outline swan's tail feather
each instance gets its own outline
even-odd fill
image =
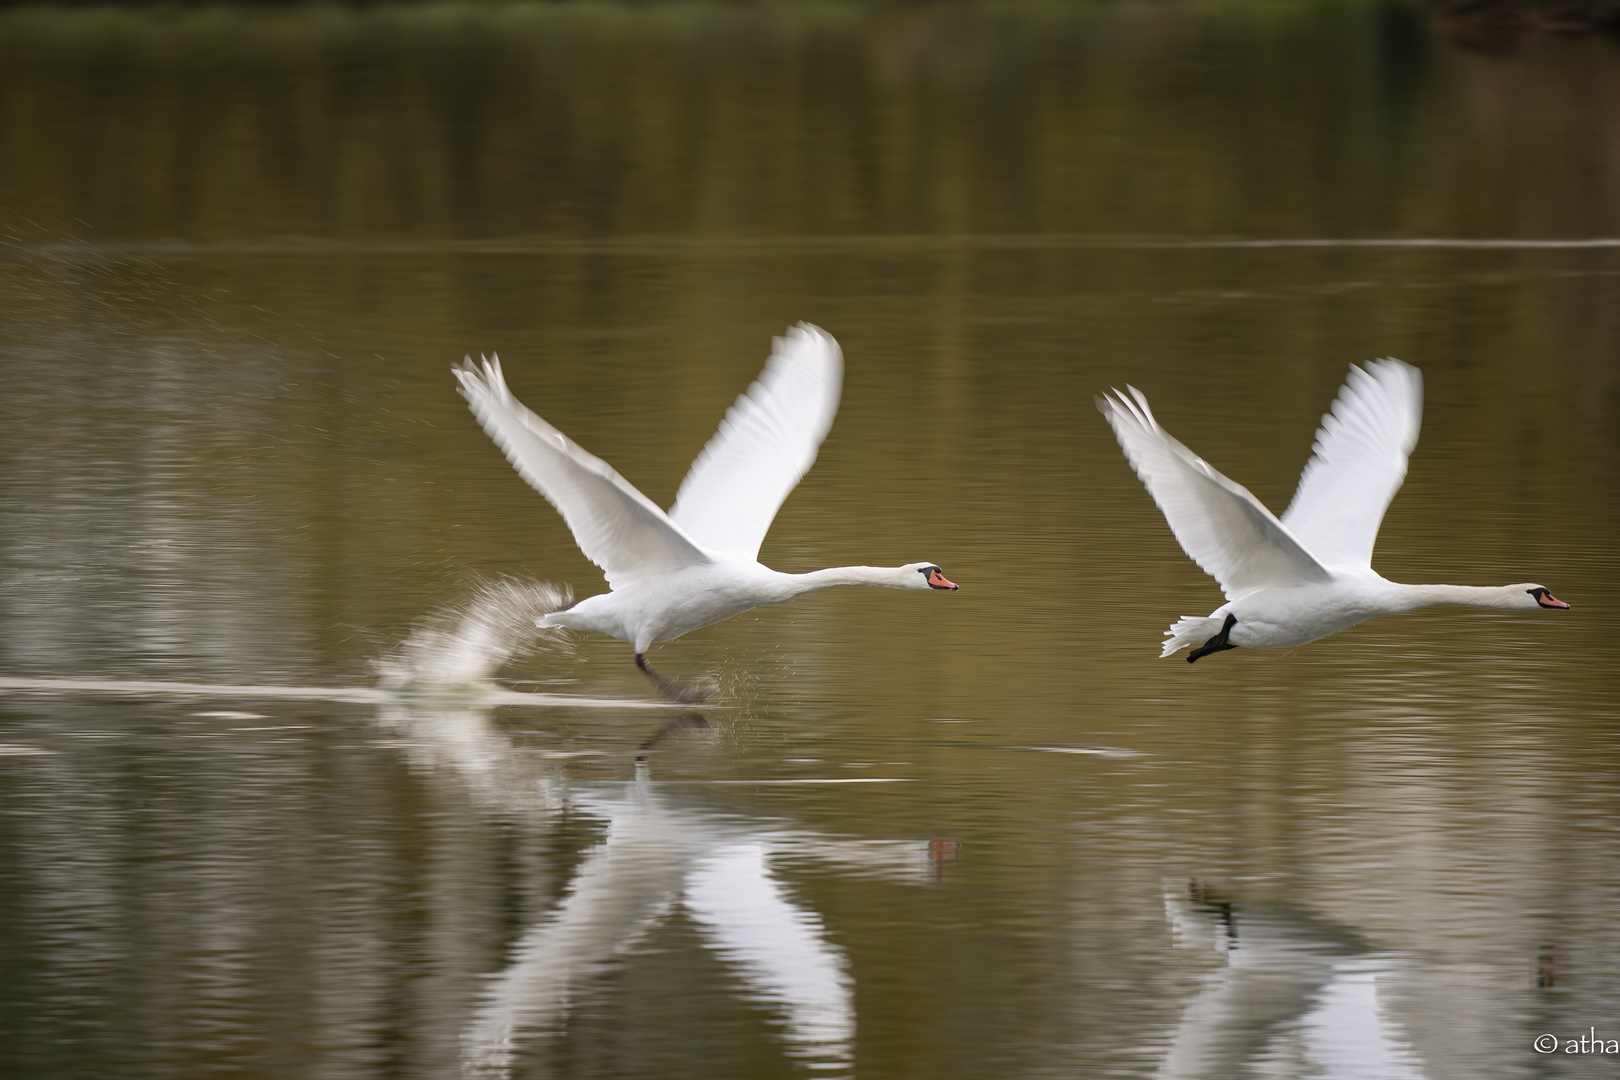
[[[1168,657],[1183,648],[1202,644],[1220,632],[1224,621],[1209,615],[1200,617],[1183,617],[1165,631],[1166,639],[1162,644],[1161,658]]]

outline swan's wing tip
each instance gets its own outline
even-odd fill
[[[1361,365],[1351,364],[1351,385],[1362,379],[1370,378],[1375,383],[1405,382],[1416,400],[1420,402],[1423,388],[1422,369],[1391,355],[1368,361]]]
[[[1367,362],[1367,367],[1385,367],[1396,370],[1402,370],[1412,373],[1419,373],[1420,369],[1405,361],[1393,356],[1383,356]]]
[[[795,347],[818,347],[826,350],[841,361],[842,353],[836,338],[824,329],[810,322],[802,320],[787,328],[783,335],[773,339],[773,353],[778,355]]]
[[[1144,394],[1128,382],[1124,393],[1116,387],[1103,395],[1095,398],[1099,411],[1113,423],[1117,420],[1129,419],[1148,431],[1155,431],[1159,429]]]
[[[1344,424],[1358,397],[1366,404],[1381,402],[1386,416],[1392,415],[1387,410],[1400,410],[1406,452],[1410,452],[1415,443],[1421,416],[1424,386],[1421,369],[1390,355],[1368,361],[1359,367],[1352,363],[1348,379],[1335,400],[1318,433],[1318,451],[1323,437],[1331,432],[1334,420]]]
[[[1157,428],[1157,423],[1153,415],[1147,399],[1144,393],[1132,385],[1127,383],[1126,388],[1138,409],[1145,423],[1151,428]]]
[[[471,403],[474,395],[487,390],[481,373],[471,360],[470,355],[465,357],[460,365],[453,364],[450,370],[458,382],[457,392]]]
[[[511,401],[511,392],[505,381],[497,353],[492,353],[487,356],[481,354],[479,363],[475,364],[469,354],[465,355],[460,365],[452,365],[451,371],[458,380],[460,393],[471,402],[473,394],[481,394],[503,403]]]

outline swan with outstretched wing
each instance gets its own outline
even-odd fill
[[[1531,583],[1494,587],[1398,584],[1373,571],[1370,558],[1384,513],[1403,480],[1421,423],[1422,379],[1418,368],[1388,357],[1355,368],[1324,419],[1292,503],[1279,520],[1245,488],[1227,478],[1167,433],[1156,421],[1143,394],[1132,386],[1097,399],[1127,458],[1158,505],[1185,552],[1219,583],[1228,601],[1206,617],[1183,617],[1167,630],[1162,657],[1196,644],[1188,662],[1231,648],[1284,648],[1314,641],[1374,617],[1445,604],[1511,610],[1568,609],[1543,586]]]
[[[646,663],[647,648],[762,605],[785,603],[816,589],[857,584],[916,590],[957,591],[935,563],[916,562],[893,568],[850,566],[799,574],[779,573],[758,562],[758,550],[781,504],[811,466],[836,414],[842,386],[842,352],[831,334],[803,322],[778,339],[759,379],[734,403],[683,482],[668,515],[605,462],[584,450],[519,402],[508,389],[497,357],[453,369],[472,411],[521,476],[560,512],[584,555],[603,570],[611,590],[540,618],[536,625],[606,633],[634,645],[636,663],[669,698],[689,703],[702,696],[660,675]]]

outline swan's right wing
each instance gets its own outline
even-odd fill
[[[1326,565],[1349,564],[1370,567],[1373,548],[1386,509],[1404,480],[1409,455],[1417,441],[1421,423],[1422,379],[1418,369],[1391,357],[1366,364],[1365,370],[1351,365],[1349,377],[1318,430],[1312,459],[1306,465],[1293,500],[1281,519],[1308,550]]]
[[[603,569],[611,588],[619,589],[643,579],[710,562],[712,558],[648,499],[605,462],[588,453],[515,399],[504,380],[498,359],[485,360],[481,371],[467,359],[463,367],[452,369],[474,414],[520,475],[555,507],[565,520],[586,557]]]
[[[853,991],[844,955],[827,938],[825,927],[814,911],[801,907],[770,875],[764,844],[754,839],[721,847],[698,864],[688,878],[684,899],[688,910],[721,957],[733,964],[760,1002],[776,1006],[785,1013],[785,1037],[793,1055],[816,1071],[840,1069],[846,1074],[853,1060],[856,1019]]]
[[[758,550],[780,506],[812,464],[837,412],[842,386],[842,353],[831,334],[802,322],[774,341],[773,351],[757,381],[733,405],[683,481],[669,517],[707,549],[756,560]]]
[[[1206,572],[1215,578],[1230,601],[1259,589],[1328,582],[1330,574],[1248,490],[1225,477],[1158,426],[1142,393],[1129,386],[1131,398],[1118,392],[1098,399],[1099,408],[1110,422],[1126,456],[1160,508],[1185,552]]]

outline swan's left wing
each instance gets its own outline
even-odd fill
[[[620,589],[644,579],[713,561],[710,556],[648,499],[604,461],[581,448],[515,398],[505,382],[498,359],[491,358],[475,369],[468,357],[461,368],[452,368],[471,410],[520,475],[562,514],[584,556],[603,569],[611,588]]]
[[[1098,405],[1111,424],[1127,458],[1155,500],[1185,552],[1218,582],[1230,601],[1262,588],[1281,588],[1330,581],[1329,573],[1247,489],[1227,478],[1168,434],[1155,420],[1143,394],[1129,386],[1130,398],[1122,394],[1098,399]]]
[[[1373,548],[1386,509],[1404,480],[1408,458],[1418,439],[1422,407],[1422,378],[1418,369],[1399,360],[1388,358],[1368,363],[1364,369],[1351,365],[1349,377],[1318,430],[1311,460],[1306,465],[1293,500],[1281,520],[1317,559],[1326,565],[1347,564],[1370,567]]]
[[[836,341],[822,329],[802,322],[774,341],[773,351],[757,381],[733,405],[681,485],[669,518],[697,543],[709,549],[754,560],[779,507],[812,464],[837,411],[842,383],[842,353]]]

